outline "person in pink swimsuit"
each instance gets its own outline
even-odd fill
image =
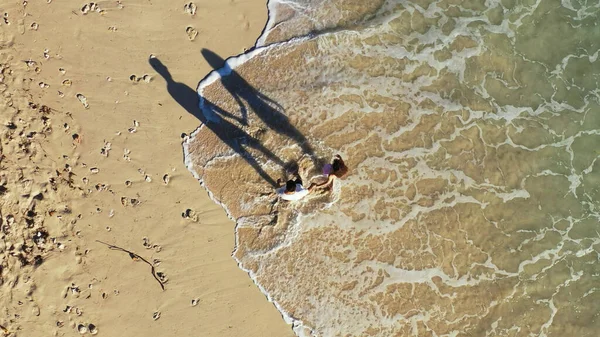
[[[315,187],[327,187],[333,183],[336,178],[341,178],[347,174],[348,169],[343,160],[341,156],[338,153],[334,158],[333,162],[330,164],[326,164],[323,169],[323,176],[327,176],[328,180],[324,183],[318,185]]]

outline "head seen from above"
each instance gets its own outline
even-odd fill
[[[287,193],[292,193],[296,191],[296,182],[291,180],[289,180],[288,182],[287,180],[285,191]]]
[[[333,162],[332,165],[333,172],[337,172],[341,170],[342,169],[342,165],[341,161],[336,158]]]

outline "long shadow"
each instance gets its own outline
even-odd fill
[[[263,179],[273,186],[277,186],[276,182],[264,171],[256,159],[246,150],[246,146],[253,148],[259,151],[282,167],[286,164],[256,139],[245,132],[237,126],[221,117],[218,121],[208,120],[200,109],[199,104],[199,97],[196,91],[184,84],[174,81],[167,67],[156,57],[149,58],[150,65],[164,78],[167,83],[167,91],[177,103],[183,107],[186,111],[194,116],[207,127],[228,146],[239,154],[248,164],[252,166]],[[204,101],[204,107],[211,109],[214,114],[226,116],[235,116],[206,100]]]
[[[283,112],[283,107],[265,95],[259,92],[234,70],[230,68],[222,58],[213,52],[207,49],[202,49],[202,54],[211,67],[221,73],[220,81],[223,86],[233,97],[239,106],[241,116],[236,119],[245,125],[248,125],[247,107],[251,108],[255,115],[268,127],[272,130],[289,138],[296,142],[302,149],[304,153],[310,156],[313,161],[319,160],[314,156],[314,151],[309,142],[303,134],[290,123],[288,118]]]

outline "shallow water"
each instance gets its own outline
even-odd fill
[[[210,122],[196,130],[184,145],[187,165],[213,197],[237,221],[235,257],[301,336],[596,336],[600,330],[600,264],[600,188],[600,60],[600,3],[596,1],[457,1],[356,1],[270,1],[270,20],[255,50],[227,61],[226,65],[200,82],[201,108]],[[351,174],[335,183],[332,191],[323,191],[300,203],[278,203],[268,179],[285,178],[285,164],[298,161],[304,181],[317,176],[322,164],[338,152],[345,158]]]

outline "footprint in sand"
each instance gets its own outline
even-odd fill
[[[194,222],[198,222],[199,221],[199,217],[197,213],[191,209],[187,209],[181,214],[183,219],[188,219]]]
[[[161,246],[157,244],[152,244],[149,238],[147,237],[142,237],[143,245],[146,249],[154,249],[157,253],[161,251],[162,251],[162,246]],[[166,279],[166,275],[162,274],[164,277]],[[162,283],[166,283],[166,280],[165,281]]]
[[[166,284],[168,281],[168,277],[162,272],[157,272],[156,275],[161,282],[161,283]]]
[[[124,151],[123,158],[127,161],[131,161],[131,159],[129,155],[130,155],[130,150],[129,150],[125,148]]]
[[[79,101],[83,104],[84,108],[88,109],[89,108],[89,104],[87,102],[87,98],[82,94],[77,94],[76,96]]]
[[[109,142],[105,142],[104,147],[101,148],[100,152],[102,156],[108,157],[110,149],[111,149],[112,144]]]
[[[198,32],[194,27],[190,26],[189,25],[186,29],[186,33],[190,41],[194,41],[198,34]]]
[[[88,332],[88,328],[83,324],[79,324],[77,327],[77,329],[80,334],[84,334]]]
[[[151,249],[152,247],[152,245],[150,239],[147,237],[143,237],[142,240],[142,245],[147,249]]]
[[[135,75],[131,75],[129,78],[132,83],[136,83],[142,81],[147,82],[145,83],[150,83],[153,77],[147,74],[146,74],[141,77],[139,77]]]
[[[79,333],[83,335],[89,332],[90,334],[94,335],[98,333],[98,327],[93,324],[87,324],[81,323],[77,325],[76,328]]]
[[[88,331],[91,333],[89,334],[96,335],[98,333],[98,329],[95,325],[90,323],[88,326]]]
[[[248,20],[246,15],[242,14],[238,16],[238,20],[240,21],[240,25],[242,26],[245,31],[246,29],[246,31],[250,29],[250,23]]]
[[[197,10],[197,6],[192,2],[190,2],[184,5],[184,11],[189,14],[193,16],[195,15]]]
[[[80,10],[80,11],[83,15],[87,15],[90,11],[99,11],[98,5],[92,2],[89,3],[84,5]]]

